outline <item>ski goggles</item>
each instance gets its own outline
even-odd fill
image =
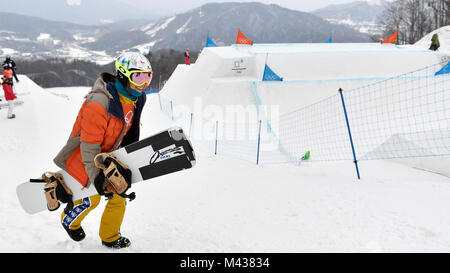
[[[150,85],[150,83],[152,79],[152,75],[153,75],[152,71],[130,71],[130,75],[128,77],[131,83],[137,86]]]
[[[131,83],[137,86],[142,86],[146,84],[147,86],[151,84],[150,83],[152,79],[152,71],[148,71],[136,70],[130,71],[120,70],[129,80]]]

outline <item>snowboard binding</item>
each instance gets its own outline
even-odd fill
[[[131,171],[129,167],[125,164],[118,160],[114,154],[106,153],[100,153],[95,156],[94,161],[95,166],[100,169],[103,173],[105,180],[102,186],[96,185],[96,188],[104,192],[104,194],[108,199],[112,198],[113,194],[116,193],[122,197],[127,198],[131,201],[135,199],[135,193],[126,194],[126,192],[131,186]]]
[[[47,203],[47,207],[49,211],[53,211],[57,210],[60,206],[60,201],[63,203],[67,203],[66,207],[64,211],[67,215],[73,208],[73,203],[72,198],[73,194],[69,187],[65,183],[62,175],[56,173],[50,172],[46,172],[42,175],[42,179],[30,179],[30,183],[31,182],[47,183],[44,186],[44,192]]]

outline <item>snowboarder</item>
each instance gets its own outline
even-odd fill
[[[440,45],[438,35],[436,32],[435,35],[434,33],[431,40],[432,42],[429,49],[435,51],[440,47]]]
[[[141,112],[146,101],[145,89],[149,87],[152,77],[152,68],[148,59],[140,53],[132,52],[125,52],[117,58],[115,62],[116,74],[102,73],[94,84],[93,88],[82,105],[77,117],[68,141],[54,160],[55,164],[65,170],[83,186],[88,187],[94,185],[99,194],[79,200],[73,201],[73,209],[67,212],[62,212],[61,221],[64,228],[73,240],[80,241],[85,238],[85,233],[81,226],[83,219],[94,209],[98,206],[102,195],[109,196],[101,220],[99,234],[103,245],[112,248],[121,248],[128,247],[131,243],[129,239],[121,235],[119,231],[125,212],[126,198],[118,194],[106,195],[104,187],[106,184],[104,172],[96,167],[94,157],[101,153],[109,152],[139,140]]]
[[[16,66],[15,62],[10,58],[12,57],[8,55],[3,63],[3,69],[11,69],[13,73],[14,79],[15,77],[16,82],[19,82],[19,80],[16,74]]]
[[[190,65],[190,59],[189,50],[187,47],[186,50],[184,53],[185,59],[185,63],[186,65]]]
[[[13,114],[14,106],[14,99],[16,99],[17,98],[13,90],[13,73],[12,69],[5,69],[3,72],[2,82],[2,86],[4,91],[5,97],[8,103],[8,107],[7,118],[11,119],[15,118],[15,114]]]

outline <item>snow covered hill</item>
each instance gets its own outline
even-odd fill
[[[197,97],[207,101],[203,107],[213,104],[224,108],[228,105],[239,104],[253,107],[257,105],[253,93],[256,87],[263,105],[279,105],[281,114],[289,112],[311,104],[337,93],[337,89],[349,90],[441,62],[447,55],[443,52],[434,52],[415,45],[405,45],[399,46],[391,44],[364,43],[256,43],[252,46],[238,45],[205,48],[199,56],[195,64],[189,66],[179,65],[162,89],[162,94],[176,104],[183,104],[192,110]],[[265,65],[266,64],[283,79],[283,83],[271,82],[262,82]]]
[[[438,34],[438,36],[440,44],[440,48],[438,49],[440,52],[444,52],[448,54],[450,54],[450,24],[449,26],[445,26],[435,30],[431,32],[415,43],[415,45],[425,48],[429,48],[431,44],[431,39],[434,34]]]
[[[165,176],[134,186],[138,198],[128,204],[121,232],[132,240],[132,246],[119,252],[448,252],[450,248],[450,215],[447,208],[450,204],[450,178],[385,161],[360,162],[364,174],[359,182],[355,177],[353,164],[349,162],[303,164],[299,166],[285,165],[257,165],[211,154],[201,142],[196,140],[193,144],[198,158],[197,165],[192,169]],[[85,219],[83,227],[88,237],[80,243],[71,241],[59,223],[60,211],[28,215],[20,207],[15,192],[16,185],[29,179],[39,177],[42,172],[57,169],[51,161],[66,141],[84,96],[91,88],[85,87],[42,89],[26,77],[20,75],[21,82],[16,86],[16,93],[27,93],[19,97],[25,103],[15,108],[17,119],[7,120],[5,108],[0,110],[0,198],[2,202],[0,209],[0,252],[110,252],[101,245],[98,232],[104,201]],[[142,135],[147,136],[173,125],[161,112],[157,95],[151,95],[143,112]]]
[[[333,41],[364,42],[371,40],[368,35],[342,25],[332,24],[313,14],[287,9],[274,4],[269,5],[256,3],[210,3],[185,12],[157,20],[151,20],[155,13],[148,14],[144,23],[124,21],[113,24],[108,24],[89,26],[63,22],[52,21],[34,17],[0,12],[0,58],[10,54],[16,59],[39,59],[58,58],[91,61],[104,65],[110,62],[123,51],[129,49],[138,50],[145,54],[162,49],[175,49],[183,52],[187,47],[192,51],[201,50],[205,45],[206,38],[209,34],[219,45],[235,43],[238,28],[243,29],[253,40],[268,42],[319,42],[326,41],[333,33]],[[99,20],[96,15],[92,20]],[[73,12],[80,13],[82,9]],[[114,13],[108,13],[110,17]],[[97,10],[93,8],[91,12]],[[63,9],[63,13],[68,11]]]

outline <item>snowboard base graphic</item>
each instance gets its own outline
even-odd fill
[[[119,160],[129,166],[132,172],[132,184],[136,183],[154,178],[163,175],[179,171],[193,167],[196,164],[194,151],[191,144],[180,127],[174,127],[124,147],[112,152]],[[28,181],[17,186],[16,192],[21,205],[28,214],[33,214],[47,210],[47,202],[44,193],[44,183],[32,182]],[[62,175],[66,184],[70,188],[73,193],[73,201],[78,200],[93,195],[98,194],[93,184],[87,188],[83,188],[81,184],[66,172],[60,169],[57,173]]]

